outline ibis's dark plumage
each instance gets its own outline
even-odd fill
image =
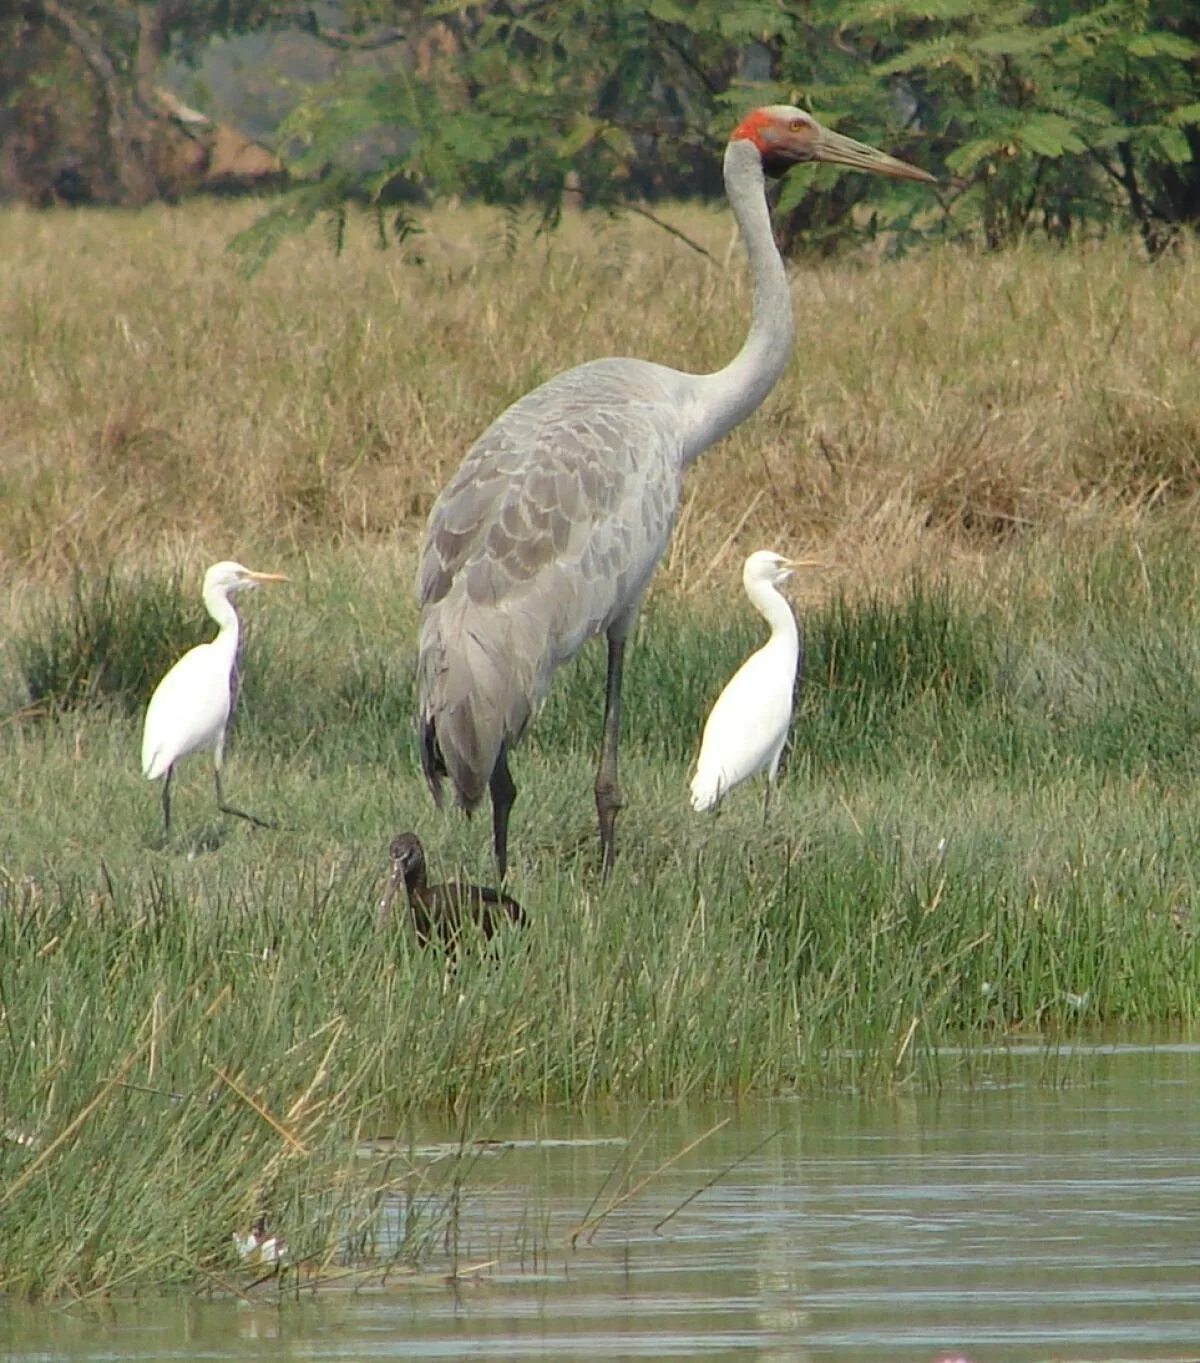
[[[424,947],[435,939],[445,946],[454,945],[468,923],[488,941],[506,921],[519,926],[525,923],[525,912],[512,896],[491,888],[454,882],[431,886],[427,883],[425,856],[421,842],[413,832],[395,835],[389,847],[391,866],[389,883],[379,906],[378,922],[381,927],[388,921],[393,897],[402,885],[406,893],[411,923],[418,943]]]

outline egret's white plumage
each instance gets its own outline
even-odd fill
[[[163,779],[164,829],[170,830],[169,784],[175,763],[193,752],[213,750],[218,807],[222,810],[259,824],[263,821],[225,804],[220,786],[225,735],[232,704],[232,680],[238,645],[239,620],[229,594],[265,583],[287,581],[282,575],[252,571],[235,562],[221,561],[206,570],[202,594],[205,607],[218,626],[217,638],[188,650],[167,672],[153,693],[145,716],[141,757],[143,774],[150,780]]]
[[[770,639],[744,662],[718,697],[705,724],[697,768],[691,784],[691,803],[696,811],[714,810],[725,795],[736,785],[765,770],[770,784],[774,781],[791,720],[794,690],[800,658],[800,636],[792,609],[777,589],[797,564],[769,551],[758,551],[748,556],[743,569],[743,583],[747,596],[771,627]]]

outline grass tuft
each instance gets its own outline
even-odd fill
[[[201,639],[198,631],[203,612],[188,608],[179,574],[126,580],[116,577],[111,570],[98,577],[75,572],[67,594],[42,600],[10,640],[19,686],[30,709],[44,711],[68,710],[101,703],[114,703],[129,713],[143,704],[154,684],[181,653]]]

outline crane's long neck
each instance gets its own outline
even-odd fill
[[[747,597],[767,622],[772,633],[765,647],[789,648],[794,650],[798,648],[798,630],[794,614],[789,604],[772,583],[759,581],[746,585]]]
[[[231,665],[236,654],[239,636],[239,618],[224,589],[205,591],[203,598],[206,609],[218,626],[218,633],[211,645],[229,657]]]
[[[684,460],[686,464],[757,409],[775,384],[786,366],[793,340],[794,327],[785,267],[774,242],[759,152],[751,142],[740,138],[729,143],[724,160],[724,176],[727,195],[745,248],[752,283],[752,311],[749,331],[741,350],[726,367],[710,375],[694,376],[690,407],[692,416],[684,440]]]

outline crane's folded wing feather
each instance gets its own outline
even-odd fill
[[[516,742],[543,698],[554,666],[573,655],[587,638],[631,618],[670,532],[678,499],[681,461],[662,370],[636,361],[603,361],[563,374],[510,407],[475,443],[432,509],[417,581],[422,614],[418,664],[418,702],[422,763],[436,797],[440,775],[449,774],[459,803],[471,809],[482,797],[502,744]]]

